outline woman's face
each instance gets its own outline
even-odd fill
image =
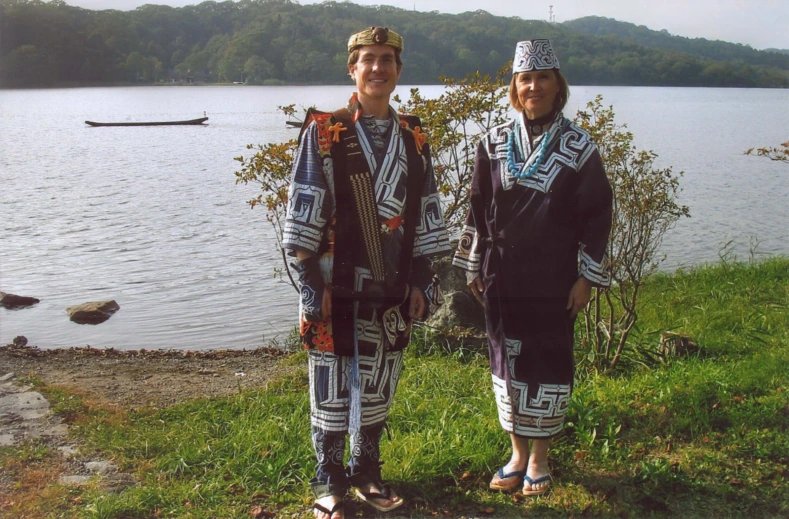
[[[526,114],[529,119],[535,119],[547,115],[553,110],[554,102],[559,91],[559,83],[556,77],[554,70],[539,70],[519,73],[516,79],[516,84],[518,99]]]

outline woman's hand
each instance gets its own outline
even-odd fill
[[[418,288],[413,287],[410,289],[409,302],[409,317],[414,320],[421,319],[425,316],[427,305],[425,297],[422,291]]]
[[[484,306],[484,302],[482,298],[482,295],[484,291],[484,285],[480,276],[478,276],[472,281],[468,285],[477,301]]]
[[[570,292],[566,309],[570,311],[570,317],[573,318],[587,305],[591,297],[592,284],[586,277],[580,276],[573,286]]]

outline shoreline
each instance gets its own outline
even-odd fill
[[[47,385],[71,390],[112,407],[129,408],[149,407],[162,408],[189,400],[227,396],[248,389],[262,387],[274,376],[289,371],[289,366],[280,366],[279,360],[292,354],[284,350],[264,347],[252,350],[214,350],[210,351],[170,350],[136,350],[98,349],[90,346],[54,349],[42,349],[35,346],[9,344],[0,347],[0,377],[11,372],[18,379],[40,379]]]

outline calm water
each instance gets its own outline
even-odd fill
[[[293,102],[330,108],[340,106],[351,92],[348,87],[142,87],[15,91],[0,91],[0,241],[0,291],[40,297],[40,305],[20,311],[0,310],[0,345],[21,334],[42,348],[92,345],[96,347],[205,349],[258,347],[295,325],[296,292],[273,275],[281,260],[262,209],[250,210],[245,201],[256,194],[255,187],[234,185],[235,156],[248,153],[244,144],[278,141],[295,136],[275,107]],[[757,254],[789,253],[789,186],[789,166],[741,155],[748,147],[784,143],[789,119],[789,91],[765,90],[597,87],[575,87],[565,114],[571,115],[599,92],[636,136],[636,145],[659,153],[658,165],[685,171],[682,200],[693,214],[670,234],[663,249],[668,269],[717,260],[722,247],[731,240],[732,253],[746,260],[754,240],[758,240]],[[64,308],[81,302],[115,298],[122,310],[100,326],[81,326],[68,321]],[[201,116],[205,110],[210,118],[208,127],[89,128],[82,121],[131,121],[187,119]],[[425,87],[423,93],[437,96],[439,87]],[[408,87],[399,88],[400,97],[408,97]]]

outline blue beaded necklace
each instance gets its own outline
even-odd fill
[[[507,163],[510,175],[514,178],[521,180],[534,177],[544,161],[548,146],[557,133],[561,133],[565,121],[561,113],[552,112],[552,113],[543,117],[530,121],[532,124],[539,123],[542,128],[549,126],[550,128],[542,133],[542,140],[538,149],[536,158],[524,171],[520,171],[515,162],[516,138],[519,139],[522,132],[522,126],[517,122],[508,136],[507,145]],[[529,157],[526,157],[524,161],[528,162]]]
[[[550,133],[543,134],[543,138],[538,151],[538,155],[535,161],[527,168],[523,171],[518,171],[515,161],[515,138],[516,128],[513,128],[508,137],[507,150],[507,158],[510,175],[521,180],[529,178],[534,176],[544,161],[545,155],[550,137]]]

